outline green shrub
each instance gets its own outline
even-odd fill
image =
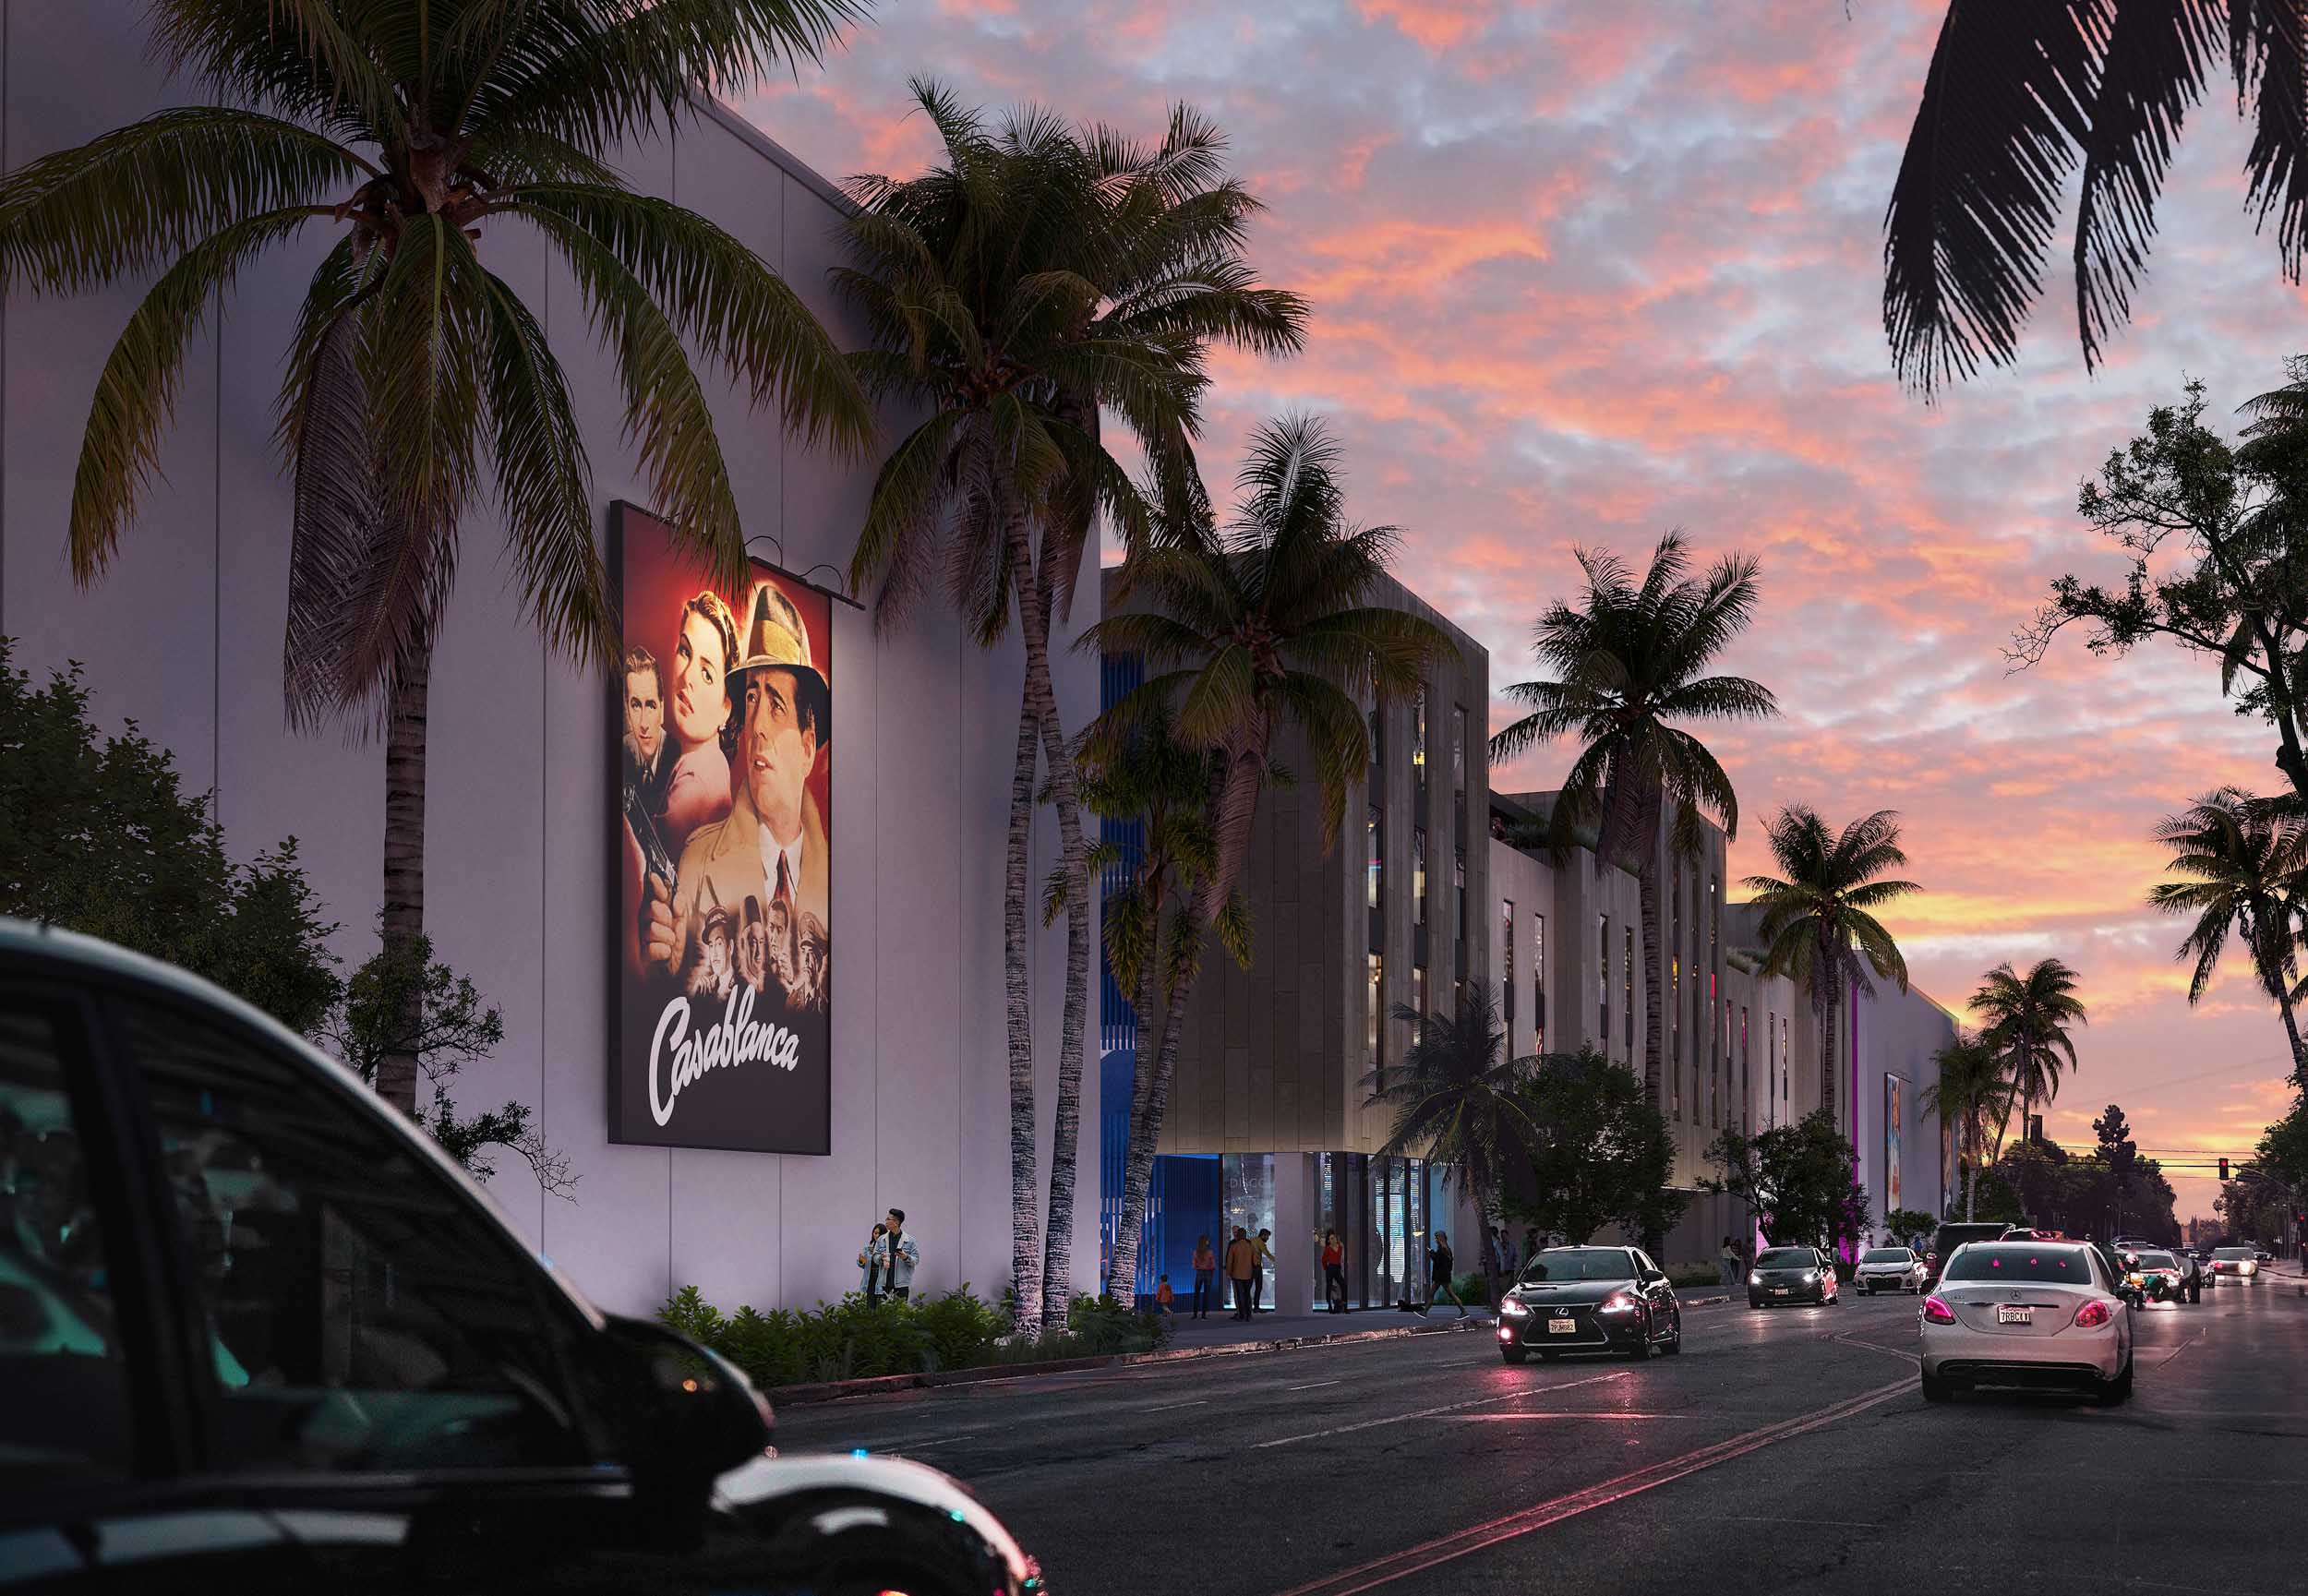
[[[870,1305],[859,1292],[807,1311],[740,1309],[727,1315],[703,1299],[695,1286],[684,1287],[659,1310],[659,1321],[727,1358],[764,1389],[797,1384],[1145,1350],[1158,1346],[1169,1328],[1123,1308],[1110,1298],[1077,1298],[1071,1303],[1067,1331],[1003,1344],[1007,1319],[999,1310],[974,1297],[967,1286],[918,1302],[884,1301]]]
[[[1484,1304],[1489,1302],[1487,1278],[1479,1271],[1459,1276],[1453,1282],[1452,1290],[1462,1302],[1469,1304]]]
[[[1719,1285],[1721,1279],[1720,1267],[1718,1264],[1682,1264],[1668,1266],[1665,1271],[1671,1285],[1679,1288],[1690,1288]]]

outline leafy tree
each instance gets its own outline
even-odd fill
[[[2143,1171],[2138,1148],[2123,1111],[2119,1105],[2110,1104],[2103,1115],[2092,1122],[2099,1156],[2120,1196],[2127,1193]]]
[[[2299,819],[2232,786],[2204,794],[2188,810],[2159,822],[2155,837],[2171,851],[2168,872],[2183,879],[2158,883],[2149,892],[2149,902],[2167,913],[2195,916],[2175,956],[2195,959],[2188,1001],[2201,1002],[2232,930],[2239,935],[2262,990],[2277,1002],[2286,1030],[2296,1082],[2308,1088],[2308,1055],[2296,1017],[2293,991],[2298,974],[2296,930],[2308,833]]]
[[[335,1000],[340,979],[327,942],[337,928],[322,921],[291,837],[243,865],[230,858],[209,797],[185,794],[170,751],[146,738],[131,721],[121,733],[102,737],[90,723],[78,665],[53,673],[43,690],[11,665],[11,641],[0,637],[0,913],[84,932],[171,963],[215,982],[301,1033],[314,1029]]]
[[[1505,1205],[1505,1217],[1583,1245],[1599,1230],[1617,1223],[1636,1236],[1651,1237],[1670,1230],[1687,1205],[1687,1195],[1671,1190],[1676,1149],[1664,1118],[1639,1078],[1589,1047],[1576,1053],[1538,1057],[1518,1088],[1526,1121],[1532,1195]]]
[[[2182,404],[2151,409],[2146,431],[2110,453],[2097,476],[2079,488],[2078,513],[2122,553],[2124,568],[2113,582],[2089,582],[2071,572],[2055,579],[2048,600],[2014,638],[2009,655],[2015,666],[2029,666],[2044,657],[2063,630],[2080,627],[2093,654],[2123,655],[2146,642],[2166,639],[2214,664],[2240,714],[2266,720],[2275,736],[2274,762],[2301,802],[2308,803],[2308,684],[2300,658],[2308,638],[2308,541],[2292,535],[2308,496],[2308,448],[2298,413],[2308,412],[2308,369],[2294,362],[2291,385],[2246,404],[2261,414],[2235,445],[2205,425],[2206,390],[2200,380],[2187,383]]]
[[[299,306],[279,402],[281,456],[295,480],[283,677],[290,720],[305,728],[341,715],[384,728],[383,938],[403,951],[424,934],[426,717],[433,656],[468,512],[492,498],[523,602],[550,646],[605,669],[618,658],[615,620],[596,546],[589,468],[568,382],[535,311],[482,261],[480,240],[510,222],[541,236],[566,265],[625,402],[625,426],[659,511],[727,578],[745,570],[744,534],[712,417],[684,345],[734,372],[757,402],[776,398],[789,427],[860,449],[872,430],[868,403],[831,341],[766,262],[703,217],[626,188],[604,162],[625,141],[679,126],[701,96],[757,82],[771,61],[811,59],[855,11],[849,0],[432,0],[411,6],[312,0],[152,0],[153,43],[163,61],[222,103],[176,107],[22,165],[0,181],[0,282],[9,293],[73,294],[159,273],[106,360],[83,437],[67,538],[75,576],[90,583],[107,569],[154,474],[191,340],[250,261],[323,223],[336,234]],[[380,1061],[377,1086],[387,1100],[414,1109],[418,1061],[398,1053]]]
[[[414,1116],[448,1154],[480,1181],[494,1174],[493,1148],[502,1148],[523,1159],[544,1190],[570,1200],[578,1177],[571,1172],[568,1156],[547,1146],[528,1106],[510,1098],[499,1109],[469,1116],[460,1111],[451,1091],[464,1064],[483,1059],[503,1040],[500,1012],[487,1003],[470,979],[433,958],[430,939],[421,937],[412,943],[381,949],[355,972],[319,1031],[319,1038],[373,1087],[386,1060],[398,1056],[415,1057],[431,1095]],[[416,1029],[410,1030],[406,1015],[417,1015]]]
[[[1857,1156],[1851,1143],[1841,1134],[1829,1110],[1821,1108],[1794,1124],[1772,1127],[1753,1134],[1727,1128],[1709,1146],[1705,1156],[1722,1173],[1700,1180],[1702,1190],[1740,1199],[1773,1243],[1828,1246],[1855,1238],[1867,1227],[1871,1211],[1867,1193],[1852,1177]]]
[[[1508,1058],[1495,995],[1480,981],[1470,981],[1452,1014],[1429,1016],[1406,1004],[1396,1004],[1392,1018],[1414,1026],[1415,1039],[1399,1064],[1366,1075],[1367,1104],[1392,1110],[1389,1132],[1379,1151],[1384,1157],[1422,1156],[1447,1166],[1448,1177],[1459,1181],[1481,1220],[1483,1266],[1492,1302],[1500,1296],[1500,1264],[1491,1224],[1510,1161],[1532,1152],[1533,1130],[1524,1092],[1530,1061]]]
[[[2005,1075],[2001,1058],[1975,1037],[1959,1036],[1957,1040],[1939,1051],[1935,1058],[1936,1079],[1924,1088],[1918,1102],[1923,1113],[1955,1128],[1958,1151],[1965,1171],[1964,1216],[1967,1222],[1974,1218],[1975,1190],[1981,1165],[1986,1162],[1985,1123],[1991,1115],[2000,1122],[2009,1111],[2010,1085]]]
[[[1575,736],[1581,745],[1550,812],[1547,841],[1559,862],[1584,826],[1598,826],[1597,857],[1629,866],[1638,877],[1646,999],[1644,1086],[1654,1102],[1662,1100],[1664,996],[1658,858],[1661,820],[1673,810],[1672,846],[1681,857],[1697,857],[1701,845],[1701,814],[1711,809],[1734,838],[1739,822],[1736,791],[1711,750],[1677,722],[1766,718],[1777,713],[1770,690],[1744,678],[1701,674],[1748,626],[1759,595],[1757,560],[1747,555],[1725,555],[1697,579],[1679,533],[1662,538],[1640,585],[1625,563],[1605,551],[1577,550],[1588,587],[1577,604],[1557,601],[1537,622],[1533,652],[1557,678],[1509,685],[1506,694],[1532,711],[1491,738],[1491,756],[1502,762],[1558,736]]]
[[[1167,715],[1178,741],[1212,760],[1210,803],[1216,854],[1189,906],[1197,936],[1214,930],[1245,869],[1260,796],[1282,775],[1273,756],[1278,737],[1292,736],[1312,763],[1326,848],[1335,845],[1351,786],[1364,777],[1370,754],[1362,702],[1404,700],[1417,690],[1432,660],[1455,648],[1447,632],[1419,615],[1376,604],[1398,535],[1395,528],[1347,525],[1338,449],[1318,422],[1300,416],[1265,424],[1254,433],[1238,481],[1234,521],[1220,532],[1198,488],[1164,495],[1162,534],[1136,553],[1124,569],[1149,606],[1108,615],[1086,633],[1082,646],[1141,658],[1148,677],[1102,714],[1086,740],[1096,758],[1155,717]],[[1117,1282],[1131,1284],[1143,1218],[1143,1194],[1163,1122],[1189,990],[1184,981],[1171,990],[1157,1030],[1143,1011],[1114,1269]],[[1150,1033],[1157,1040],[1150,1070],[1144,1043]]]
[[[1852,822],[1837,834],[1808,806],[1789,805],[1767,826],[1768,846],[1785,878],[1751,876],[1745,882],[1760,909],[1765,975],[1788,977],[1806,990],[1820,1026],[1821,1109],[1833,1123],[1839,1068],[1835,1025],[1849,992],[1874,993],[1874,977],[1889,978],[1905,992],[1908,985],[1905,962],[1891,934],[1875,917],[1875,911],[1904,895],[1923,890],[1912,882],[1883,879],[1885,872],[1906,865],[1895,812],[1883,810]]]
[[[874,346],[853,358],[867,387],[921,418],[881,466],[850,567],[856,584],[878,585],[877,621],[894,625],[941,571],[948,599],[984,645],[1004,637],[1014,607],[1027,656],[1005,861],[1005,948],[1012,1125],[1012,1242],[1019,1327],[1064,1328],[1089,984],[1089,878],[1072,749],[1061,722],[1050,665],[1052,627],[1064,618],[1100,510],[1132,547],[1145,538],[1149,513],[1138,489],[1105,446],[1103,413],[1112,412],[1164,482],[1188,477],[1210,342],[1276,354],[1298,348],[1305,312],[1297,296],[1258,286],[1243,247],[1260,202],[1222,172],[1223,137],[1189,109],[1177,108],[1160,142],[1144,146],[1101,126],[1075,129],[1039,108],[1014,112],[992,128],[932,83],[915,82],[915,97],[943,142],[943,162],[910,180],[862,175],[847,186],[859,209],[847,224],[854,265],[834,275],[872,325]],[[1038,756],[1047,761],[1068,882],[1068,944],[1046,1245],[1035,1259],[1039,1218],[1028,967],[1028,841]]]
[[[2110,333],[2126,321],[2155,230],[2154,210],[2186,112],[2199,101],[2224,49],[2233,76],[2238,111],[2254,121],[2245,205],[2259,225],[2276,218],[2279,269],[2297,282],[2308,236],[2308,128],[2301,114],[2302,85],[2308,80],[2308,33],[2289,0],[2098,0],[2090,4],[2012,4],[2007,0],[1951,0],[1886,214],[1884,323],[1901,378],[1928,393],[1953,378],[2016,358],[2018,327],[2038,294],[2071,170],[2083,165],[2074,249],[2078,329],[2087,366],[2097,363]]]
[[[2034,1102],[2056,1098],[2063,1067],[2075,1068],[2077,1055],[2069,1027],[2089,1023],[2086,1005],[2074,994],[2077,974],[2056,957],[2045,957],[2022,975],[2007,962],[1991,970],[1971,999],[1971,1008],[1984,1018],[1981,1042],[2005,1058],[2007,1077],[2021,1102],[2023,1137],[2029,1135]]]
[[[2286,1116],[2267,1128],[2255,1149],[2254,1164],[2273,1173],[2277,1178],[2295,1187],[2308,1188],[2308,1099],[2296,1096]]]
[[[1922,1211],[1900,1207],[1888,1210],[1884,1216],[1882,1230],[1888,1241],[1917,1251],[1922,1249],[1935,1233],[1939,1222],[1937,1217]]]

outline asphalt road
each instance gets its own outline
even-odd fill
[[[1345,1592],[1805,1590],[2094,1588],[2166,1591],[2308,1592],[2308,1305],[2290,1278],[2207,1292],[2202,1304],[2150,1307],[2136,1330],[2136,1397],[2115,1410],[2054,1395],[1977,1395],[1930,1407],[1915,1384],[1915,1298],[1849,1299],[1841,1306],[1751,1312],[1741,1303],[1689,1311],[1682,1357],[1503,1365],[1487,1334],[1444,1336],[908,1393],[781,1412],[778,1443],[787,1451],[867,1447],[930,1461],[970,1483],[1040,1559],[1056,1593],[1186,1588],[1202,1596],[1345,1596]]]

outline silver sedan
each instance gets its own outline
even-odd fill
[[[2137,1299],[2112,1276],[2095,1247],[2076,1242],[1981,1242],[1958,1248],[1934,1292],[1925,1298],[1919,1316],[1923,1392],[1930,1401],[1947,1401],[1958,1389],[1980,1386],[2081,1388],[2107,1404],[2129,1398],[2134,1380],[2132,1303]]]

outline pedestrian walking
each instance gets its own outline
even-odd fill
[[[1430,1278],[1429,1297],[1425,1307],[1421,1310],[1423,1315],[1430,1310],[1440,1297],[1448,1296],[1462,1317],[1467,1315],[1466,1306],[1455,1290],[1454,1277],[1455,1261],[1447,1233],[1438,1230],[1435,1232],[1434,1242],[1427,1252]]]
[[[1268,1267],[1277,1264],[1270,1248],[1271,1231],[1261,1228],[1254,1243],[1256,1250],[1256,1271],[1254,1278],[1253,1312],[1263,1311],[1263,1293]]]
[[[869,1306],[877,1305],[880,1297],[883,1279],[882,1242],[887,1228],[884,1223],[877,1222],[873,1226],[868,1242],[857,1257],[862,1272],[861,1288]]]
[[[1216,1278],[1218,1260],[1211,1244],[1210,1237],[1206,1233],[1199,1235],[1192,1261],[1195,1274],[1192,1318],[1206,1319],[1217,1295]]]
[[[1253,1290],[1257,1270],[1257,1246],[1249,1240],[1245,1229],[1237,1225],[1226,1252],[1225,1269],[1232,1292],[1235,1308],[1232,1318],[1246,1322],[1253,1318]]]
[[[1174,1316],[1174,1293],[1166,1273],[1159,1276],[1155,1302],[1157,1314],[1161,1316]]]
[[[1347,1293],[1343,1265],[1343,1249],[1338,1234],[1335,1230],[1325,1231],[1324,1243],[1320,1256],[1325,1284],[1325,1295],[1330,1313],[1340,1314],[1347,1312]]]
[[[920,1262],[920,1249],[913,1236],[904,1230],[905,1215],[903,1210],[892,1207],[885,1217],[886,1230],[882,1241],[881,1253],[884,1271],[884,1289],[890,1297],[902,1302],[909,1299],[912,1278]]]
[[[1723,1239],[1720,1254],[1721,1283],[1727,1288],[1737,1286],[1739,1282],[1742,1259],[1738,1249],[1732,1237],[1725,1235]]]

